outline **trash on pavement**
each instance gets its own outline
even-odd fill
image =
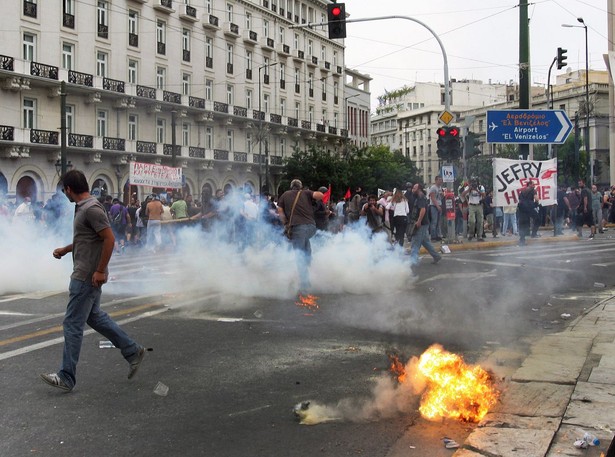
[[[594,287],[599,288],[604,288],[607,286],[604,283],[596,282],[594,283]]]
[[[157,395],[164,397],[168,395],[169,387],[159,381],[156,385],[154,390],[153,392]]]
[[[106,340],[102,340],[100,341],[99,342],[99,348],[103,349],[106,348],[115,348],[115,346],[110,341]]]
[[[563,319],[569,319],[571,316],[571,314],[569,313],[562,313],[560,317]]]
[[[254,316],[259,319],[263,318],[264,314],[263,313],[261,310],[258,310],[254,312]]]
[[[574,441],[574,447],[580,449],[587,449],[588,447],[588,443],[585,441],[581,439]]]
[[[443,438],[443,443],[444,441],[445,448],[450,449],[456,449],[460,447],[460,446],[455,440],[448,438]]]

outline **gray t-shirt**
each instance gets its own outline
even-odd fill
[[[77,203],[76,204],[73,226],[73,248],[72,252],[73,260],[73,272],[70,278],[83,281],[89,281],[98,266],[103,248],[103,239],[97,234],[101,231],[111,226],[104,206],[94,197],[90,197]]]

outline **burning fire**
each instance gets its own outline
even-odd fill
[[[441,418],[451,418],[469,422],[479,422],[495,404],[499,397],[499,393],[494,386],[492,376],[478,365],[469,365],[464,362],[461,356],[448,352],[438,345],[433,345],[422,354],[416,364],[416,370],[424,379],[426,387],[422,395],[419,410],[423,417],[430,420]],[[392,359],[391,370],[401,384],[407,380],[405,369],[399,360]]]
[[[298,299],[295,304],[300,307],[306,308],[311,311],[315,311],[320,308],[317,302],[318,297],[314,295],[309,294],[307,295],[303,295],[299,294]]]

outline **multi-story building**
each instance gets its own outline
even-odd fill
[[[370,142],[370,130],[369,126],[370,112],[370,96],[371,96],[369,84],[372,79],[369,75],[361,73],[357,71],[346,68],[345,71],[346,79],[345,98],[344,96],[346,116],[345,128],[348,133],[348,143],[358,148],[363,148],[369,146]]]
[[[296,146],[302,149],[312,142],[335,152],[342,147],[346,135],[345,122],[344,44],[328,39],[326,26],[314,25],[326,21],[326,0],[133,0],[59,1],[16,0],[4,3],[0,23],[3,34],[0,53],[0,194],[43,201],[57,190],[59,176],[56,166],[63,151],[69,166],[83,170],[92,188],[101,193],[124,197],[135,190],[141,197],[152,189],[130,189],[128,162],[135,161],[182,167],[186,191],[199,196],[204,190],[249,188],[255,191],[265,182],[275,192],[283,160]],[[66,147],[62,147],[63,130],[66,134]],[[65,112],[66,129],[60,129]]]

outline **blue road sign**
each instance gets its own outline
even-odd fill
[[[560,144],[564,142],[572,130],[573,125],[563,110],[487,110],[487,134],[486,139],[488,143],[545,144],[553,143]]]

